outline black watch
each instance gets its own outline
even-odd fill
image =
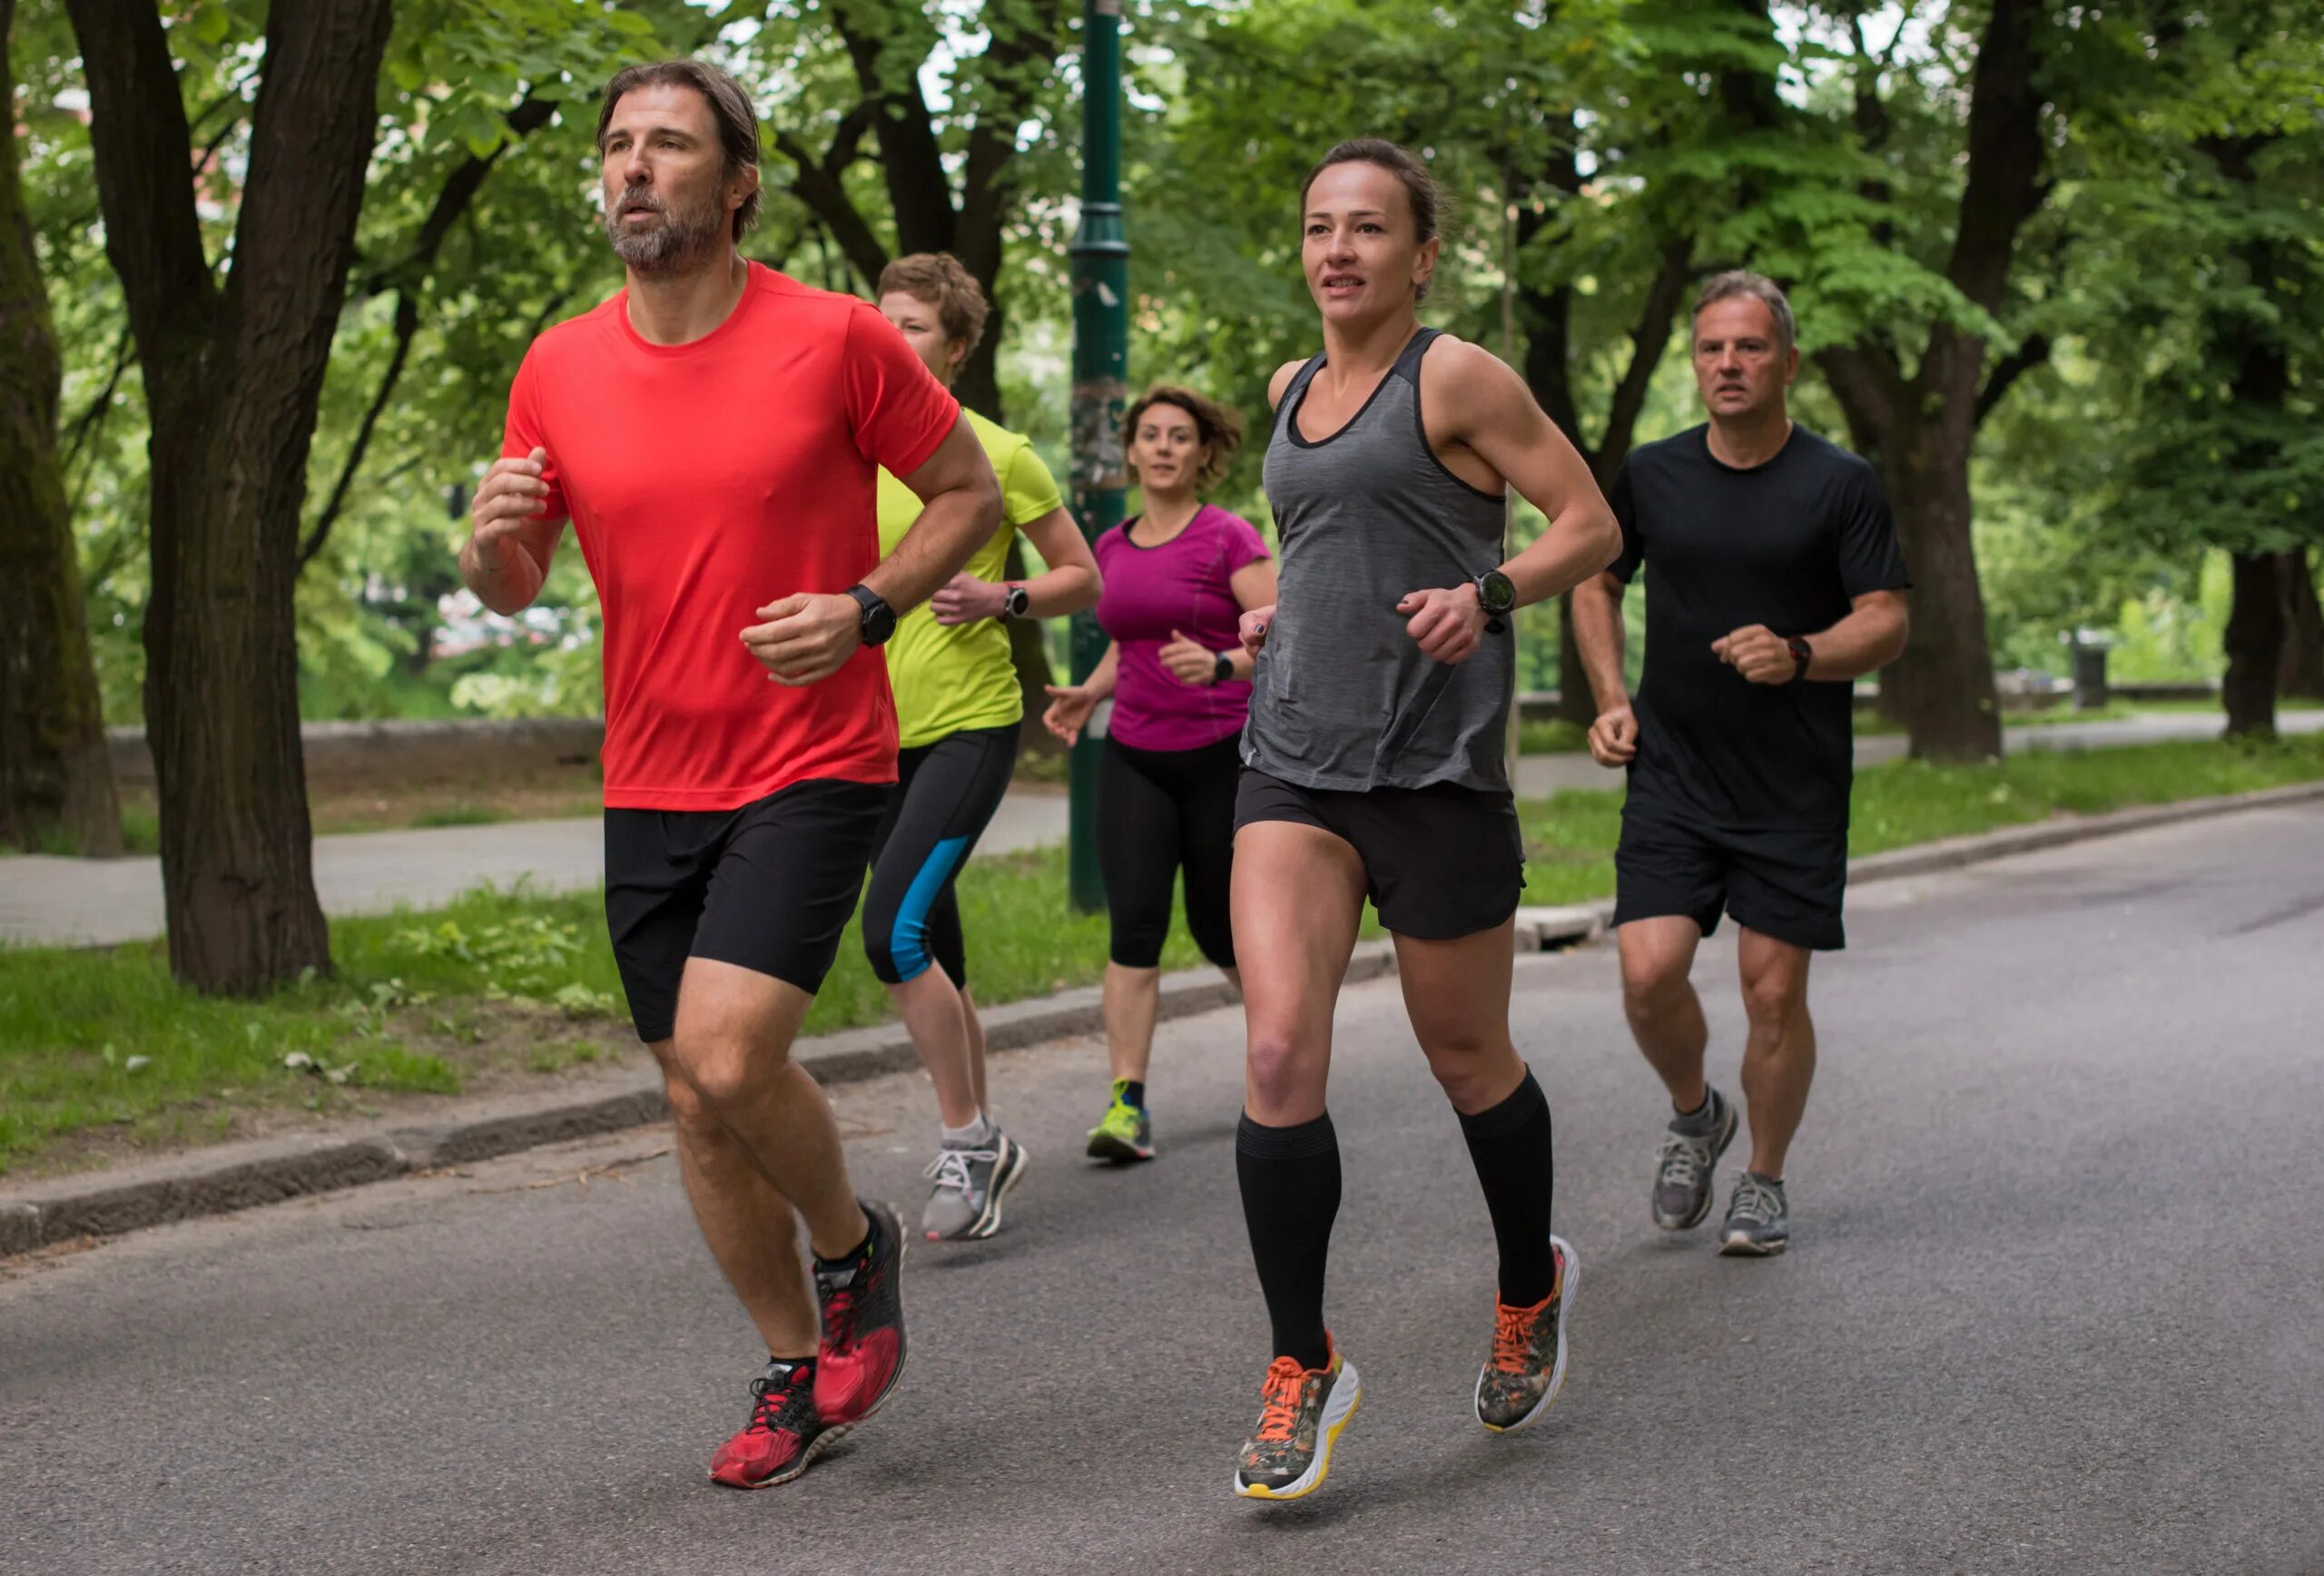
[[[1011,583],[1006,586],[1004,604],[998,616],[1000,621],[1006,622],[1025,616],[1029,608],[1029,594],[1022,584]]]
[[[846,594],[856,601],[861,607],[860,632],[862,642],[866,646],[879,646],[891,638],[896,627],[897,616],[891,606],[875,592],[860,583],[848,588]]]
[[[1787,646],[1796,664],[1796,669],[1791,682],[1798,682],[1806,678],[1813,658],[1812,647],[1807,638],[1795,635],[1785,637]]]
[[[1214,685],[1222,685],[1235,678],[1235,665],[1231,654],[1223,652],[1216,654],[1214,670]]]
[[[1490,618],[1503,617],[1514,610],[1516,592],[1512,580],[1498,569],[1492,569],[1477,576],[1474,581],[1481,608]]]

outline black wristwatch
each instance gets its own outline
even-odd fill
[[[891,638],[896,627],[897,616],[891,606],[875,592],[860,583],[849,587],[846,594],[856,601],[861,607],[860,632],[862,642],[866,646],[879,646]]]
[[[1477,576],[1474,580],[1480,606],[1490,617],[1502,617],[1514,610],[1516,591],[1512,581],[1499,569],[1492,569]]]
[[[1235,665],[1231,654],[1222,652],[1216,654],[1214,670],[1214,685],[1222,685],[1235,678]]]
[[[1023,585],[1010,582],[1006,587],[1003,607],[998,616],[1000,621],[1006,622],[1027,616],[1029,606],[1029,594]]]
[[[1787,646],[1796,664],[1796,670],[1791,682],[1800,682],[1806,678],[1813,658],[1812,647],[1806,638],[1796,635],[1785,637]]]

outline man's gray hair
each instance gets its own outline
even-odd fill
[[[1762,301],[1769,310],[1777,325],[1779,348],[1787,353],[1796,344],[1796,327],[1792,310],[1784,291],[1773,281],[1758,273],[1744,270],[1735,270],[1720,273],[1707,281],[1696,300],[1692,315],[1697,318],[1705,309],[1719,300],[1746,296]]]

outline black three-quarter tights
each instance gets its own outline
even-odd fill
[[[1110,921],[1110,960],[1132,969],[1157,967],[1170,926],[1174,886],[1183,868],[1188,929],[1205,957],[1222,969],[1236,965],[1228,909],[1235,804],[1240,771],[1238,735],[1185,751],[1148,751],[1131,747],[1108,735],[1101,758],[1097,810],[1098,853]]]

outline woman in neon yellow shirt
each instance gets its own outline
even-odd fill
[[[980,1238],[999,1229],[1005,1194],[1021,1177],[1028,1157],[987,1115],[983,1031],[971,998],[953,882],[1005,793],[1017,754],[1023,704],[1007,626],[1010,620],[1063,616],[1091,606],[1100,591],[1097,566],[1050,475],[1027,438],[966,410],[1004,492],[1003,525],[956,578],[901,621],[885,651],[901,726],[899,781],[879,831],[862,920],[866,951],[877,976],[886,983],[935,1087],[942,1131],[922,1225],[928,1238]],[[980,337],[989,308],[973,277],[950,255],[919,253],[891,262],[879,280],[879,308],[948,387]],[[883,552],[891,551],[918,516],[921,504],[898,479],[881,472],[878,517]],[[1008,548],[1021,530],[1049,568],[1022,583],[1005,580]]]

